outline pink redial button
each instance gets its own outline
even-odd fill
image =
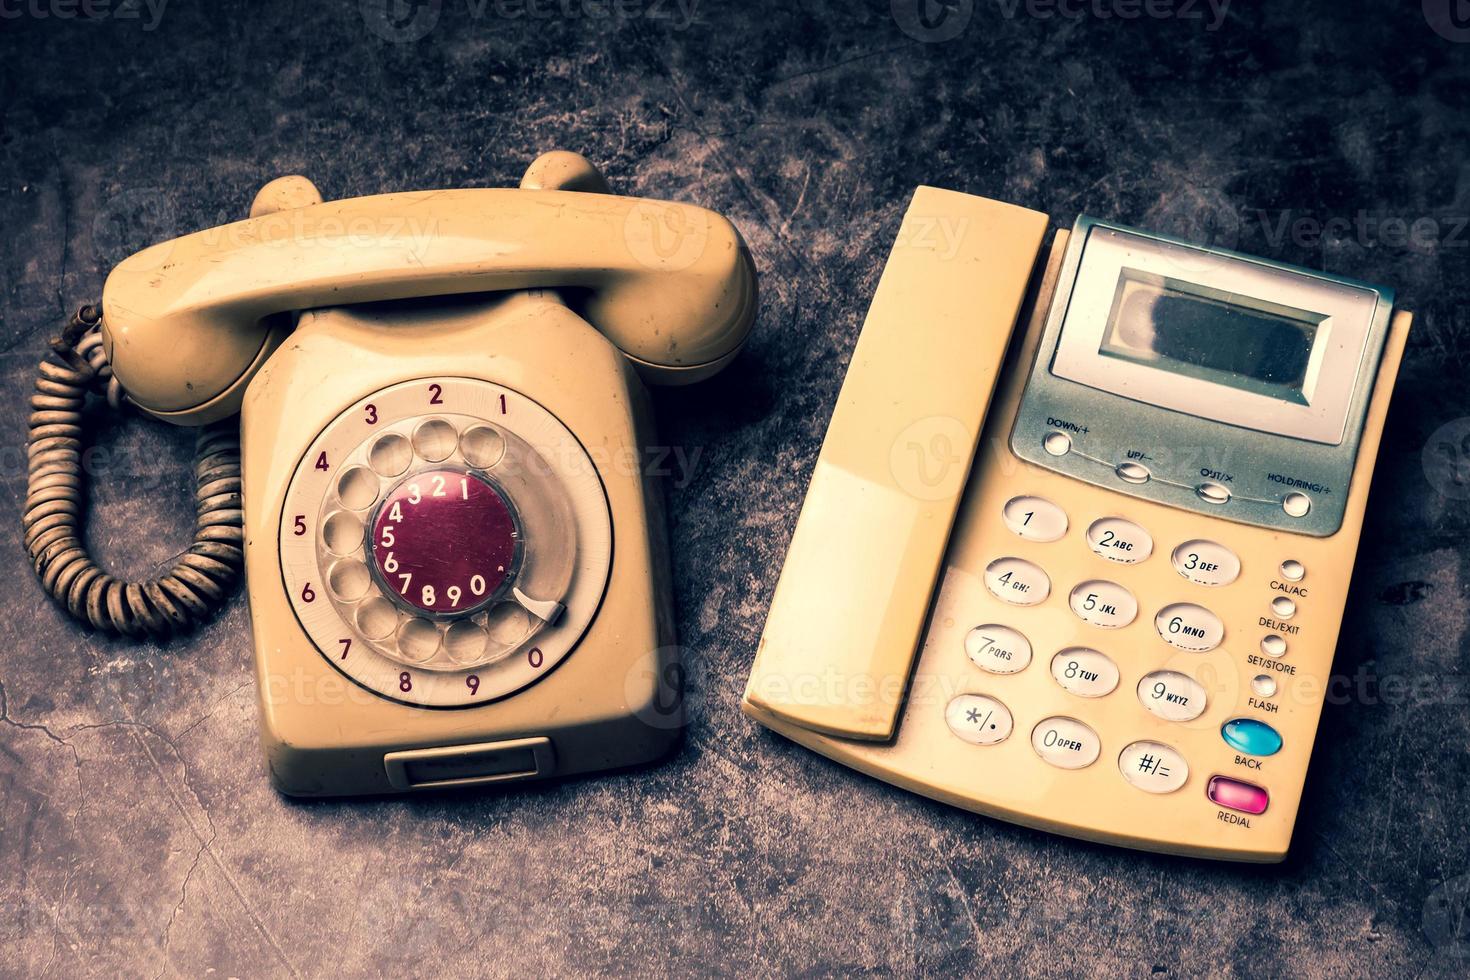
[[[1208,784],[1207,791],[1209,799],[1218,805],[1234,810],[1254,815],[1263,813],[1268,808],[1269,796],[1265,789],[1255,785],[1223,776],[1213,776]]]

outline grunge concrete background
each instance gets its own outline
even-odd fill
[[[1258,974],[1459,976],[1470,969],[1466,613],[1470,543],[1470,226],[1470,24],[1463,3],[948,0],[753,3],[730,0],[303,0],[299,2],[0,0],[0,405],[0,456],[9,573],[0,578],[0,973],[73,975],[662,974]],[[30,577],[17,528],[24,487],[25,400],[44,339],[71,306],[97,294],[109,265],[145,243],[243,216],[258,185],[282,173],[307,173],[330,198],[406,189],[510,184],[537,153],[558,146],[588,153],[622,192],[698,202],[728,214],[746,234],[762,276],[762,311],[747,352],[717,381],[656,396],[664,440],[698,462],[669,488],[677,610],[695,681],[687,740],[668,763],[636,772],[494,793],[302,805],[276,796],[261,771],[244,599],[194,637],[159,647],[92,636],[61,617]],[[777,572],[858,327],[911,187],[922,181],[1045,209],[1061,227],[1083,210],[1395,286],[1417,319],[1389,424],[1324,723],[1291,858],[1283,867],[1246,868],[1115,851],[970,816],[866,780],[755,728],[735,708]],[[188,541],[188,436],[157,423],[107,424],[91,535],[102,557],[138,576]]]

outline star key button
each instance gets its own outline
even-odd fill
[[[973,745],[992,745],[1004,741],[1012,732],[1014,723],[1011,713],[1000,701],[986,695],[966,694],[957,696],[949,702],[945,714],[949,729],[960,739]]]

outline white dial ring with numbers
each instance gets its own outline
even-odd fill
[[[454,376],[406,381],[374,392],[344,410],[317,435],[296,466],[281,513],[280,556],[283,585],[299,623],[327,662],[365,689],[395,701],[428,707],[471,707],[512,694],[546,674],[574,648],[597,611],[607,585],[612,555],[612,528],[606,493],[592,460],[575,436],[543,406],[505,386]],[[415,521],[401,513],[421,504],[442,508]],[[411,590],[400,573],[402,567],[422,574]],[[425,587],[421,577],[436,571],[451,578]]]

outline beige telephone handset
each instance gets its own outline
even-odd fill
[[[868,774],[947,803],[1038,828],[1137,848],[1248,861],[1280,861],[1289,845],[1336,644],[1380,435],[1410,320],[1388,289],[1085,218],[1057,234],[1047,259],[1037,262],[1050,220],[1044,213],[926,186],[916,191],[864,322],[777,586],[742,707],[773,730]]]
[[[101,312],[84,308],[42,366],[31,422],[31,483],[25,518],[27,544],[44,587],[69,611],[100,629],[160,637],[191,626],[225,598],[242,564],[248,577],[266,758],[275,784],[290,795],[331,795],[470,785],[586,772],[650,760],[668,750],[681,725],[659,492],[641,461],[653,434],[641,381],[681,385],[720,371],[741,348],[755,314],[755,274],[740,235],[726,219],[695,206],[612,196],[598,171],[578,155],[556,151],[535,161],[519,188],[414,192],[325,203],[304,178],[283,178],[260,192],[250,219],[150,247],[122,262],[107,280]],[[94,565],[81,538],[82,407],[90,390],[177,424],[212,424],[241,411],[239,456],[229,422],[207,426],[200,442],[197,542],[152,582],[121,582]]]

